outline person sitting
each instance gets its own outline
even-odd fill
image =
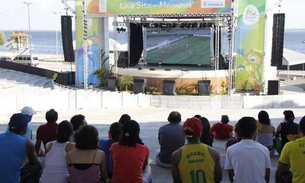
[[[4,133],[0,134],[0,183],[14,183],[19,182],[20,170],[23,164],[26,157],[28,158],[28,164],[34,165],[38,162],[37,157],[35,152],[35,148],[30,139],[21,136],[26,134],[27,126],[31,119],[26,115],[19,113],[17,113],[12,115],[8,124],[8,130]]]
[[[241,135],[240,134],[238,124],[236,124],[235,127],[234,131],[235,135],[233,137],[229,138],[225,144],[225,150],[229,149],[227,148],[231,146],[232,146],[232,145],[237,143],[241,141],[242,139]]]
[[[200,138],[203,128],[201,122],[198,118],[194,117],[192,118],[188,118],[183,125],[183,129],[188,143],[172,153],[172,177],[174,183],[186,183],[197,182],[216,183],[221,182],[222,178],[222,172],[220,162],[220,155],[218,151],[214,148],[200,142]]]
[[[280,179],[279,178],[279,177],[287,175],[291,177],[291,173],[292,175],[292,181],[290,178],[290,182],[297,183],[305,182],[305,168],[304,170],[305,154],[305,116],[303,116],[299,124],[299,128],[298,130],[300,138],[294,141],[289,142],[284,146],[280,156],[276,172],[276,180]],[[292,172],[289,171],[291,170]]]
[[[214,136],[210,129],[210,124],[207,118],[203,117],[201,117],[197,118],[201,121],[203,128],[203,130],[201,134],[200,139],[201,142],[210,146],[213,147]]]
[[[56,139],[55,141],[48,142],[46,146],[46,154],[44,162],[44,169],[39,182],[42,183],[64,183],[69,182],[70,176],[68,172],[68,170],[66,160],[66,153],[74,149],[74,144],[69,142],[69,138],[73,133],[73,128],[70,122],[66,120],[65,120],[60,123],[59,122]]]
[[[281,139],[281,147],[277,147],[277,150],[279,154],[281,153],[281,149],[285,146],[284,145],[290,140],[287,138],[289,134],[290,135],[297,136],[298,134],[298,124],[294,122],[295,117],[293,111],[289,110],[286,110],[283,112],[284,116],[284,121],[278,125],[276,130],[275,135],[276,137],[280,137]],[[291,140],[293,140],[292,138]]]
[[[268,148],[270,153],[270,156],[273,156],[275,151],[274,145],[273,144],[273,140],[275,133],[275,129],[273,125],[271,125],[269,115],[266,111],[262,110],[258,113],[258,120],[260,124],[261,128],[261,129],[258,133],[256,139],[256,141]]]
[[[44,151],[46,150],[46,145],[48,142],[56,140],[58,123],[56,123],[58,119],[58,112],[53,109],[51,109],[45,113],[45,118],[47,122],[46,124],[42,125],[39,126],[36,132],[36,138],[35,149],[38,156],[42,155],[41,154],[41,149],[40,151],[41,145],[42,142]]]
[[[172,167],[171,166],[171,156],[173,152],[181,147],[185,144],[185,135],[183,131],[182,125],[180,124],[181,120],[181,115],[180,113],[176,111],[172,111],[169,115],[167,119],[169,123],[159,128],[158,133],[158,139],[160,147],[160,148],[161,149],[157,150],[156,159],[156,164],[161,167],[168,168]]]
[[[229,117],[226,115],[222,115],[221,120],[221,122],[217,123],[216,123],[212,126],[211,130],[214,135],[215,139],[230,139],[228,138],[232,137],[232,133],[234,129],[234,127],[233,126],[228,124],[229,122]]]
[[[105,153],[106,157],[107,164],[108,178],[111,180],[113,172],[111,164],[111,159],[109,150],[111,146],[114,142],[119,142],[120,138],[121,140],[122,132],[122,124],[118,122],[115,122],[111,124],[108,132],[108,139],[101,139],[99,143],[99,149],[103,151]]]
[[[106,157],[104,152],[98,149],[98,142],[99,142],[97,129],[94,126],[88,125],[83,127],[79,132],[75,134],[75,148],[71,151],[67,153],[66,157],[66,161],[68,165],[68,171],[70,175],[70,183],[88,183],[86,182],[95,183],[99,183],[100,180],[105,182],[107,179],[107,174]]]
[[[111,182],[114,183],[128,182],[137,183],[151,183],[151,168],[148,162],[149,153],[149,149],[142,141],[139,135],[140,133],[140,127],[138,123],[133,120],[125,122],[122,128],[122,137],[119,142],[113,143],[110,148],[110,152],[113,168],[113,174]]]
[[[131,119],[130,115],[126,114],[125,114],[121,115],[121,116],[118,122],[122,124],[122,125],[127,121],[131,120]]]
[[[87,125],[87,123],[85,119],[85,116],[81,114],[77,114],[79,115],[74,115],[70,120],[71,125],[72,123],[73,129],[73,134],[70,139],[71,142],[74,142],[74,135],[83,127]]]

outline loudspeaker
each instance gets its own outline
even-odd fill
[[[269,80],[268,83],[268,95],[278,95],[279,93],[279,81],[277,80]]]
[[[278,13],[273,15],[273,30],[272,47],[271,66],[282,66],[283,54],[284,35],[285,21],[285,14],[283,13]]]
[[[64,58],[66,62],[74,62],[75,60],[74,52],[73,47],[72,29],[72,20],[71,16],[61,16],[61,26],[62,40],[62,44],[63,48]]]
[[[211,81],[209,80],[199,80],[198,83],[198,95],[210,95],[210,85]]]
[[[108,80],[108,89],[111,91],[117,91],[117,78],[115,77],[109,77]]]
[[[118,62],[118,67],[122,67],[124,68],[128,67],[128,51],[123,51],[125,52],[121,52],[120,51],[118,60],[117,64]]]
[[[146,84],[146,79],[134,79],[134,81],[133,90],[134,94],[143,93],[147,93],[145,92]]]
[[[174,95],[175,93],[175,80],[164,80],[163,83],[163,95]]]
[[[130,40],[129,38],[130,44],[130,61],[129,65],[132,66],[138,64],[139,60],[140,60],[143,49],[143,34],[142,25],[140,24],[130,23]]]

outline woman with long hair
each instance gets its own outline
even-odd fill
[[[89,125],[82,128],[79,132],[75,134],[74,139],[75,137],[75,149],[67,153],[66,160],[68,165],[68,169],[70,176],[70,183],[83,183],[87,182],[94,183],[106,182],[107,178],[107,172],[105,152],[98,150],[98,142],[99,142],[97,129],[93,126]]]
[[[114,143],[110,148],[110,153],[112,161],[113,169],[112,183],[128,182],[139,183],[147,183],[151,182],[151,170],[148,164],[149,149],[142,141],[139,135],[140,133],[140,127],[138,123],[134,120],[130,120],[125,122],[122,128],[122,137],[119,142]]]
[[[54,141],[48,142],[46,145],[46,155],[44,161],[44,169],[41,177],[39,182],[42,183],[65,183],[69,182],[69,175],[67,166],[66,161],[66,153],[74,149],[74,144],[69,142],[70,137],[73,133],[73,128],[70,122],[66,120],[63,120],[58,126],[56,140]]]

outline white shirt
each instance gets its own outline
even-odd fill
[[[265,183],[265,178],[266,168],[271,169],[271,162],[270,158],[269,151],[266,147],[253,140],[248,139],[244,139],[241,141],[231,146],[227,149],[225,163],[225,170],[234,169],[234,183]]]

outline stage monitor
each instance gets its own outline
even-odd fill
[[[211,66],[211,50],[210,48],[211,44],[210,28],[205,29],[172,29],[169,31],[162,31],[158,32],[150,31],[147,32],[147,55],[146,60],[147,64],[156,65],[171,65],[204,66]]]

